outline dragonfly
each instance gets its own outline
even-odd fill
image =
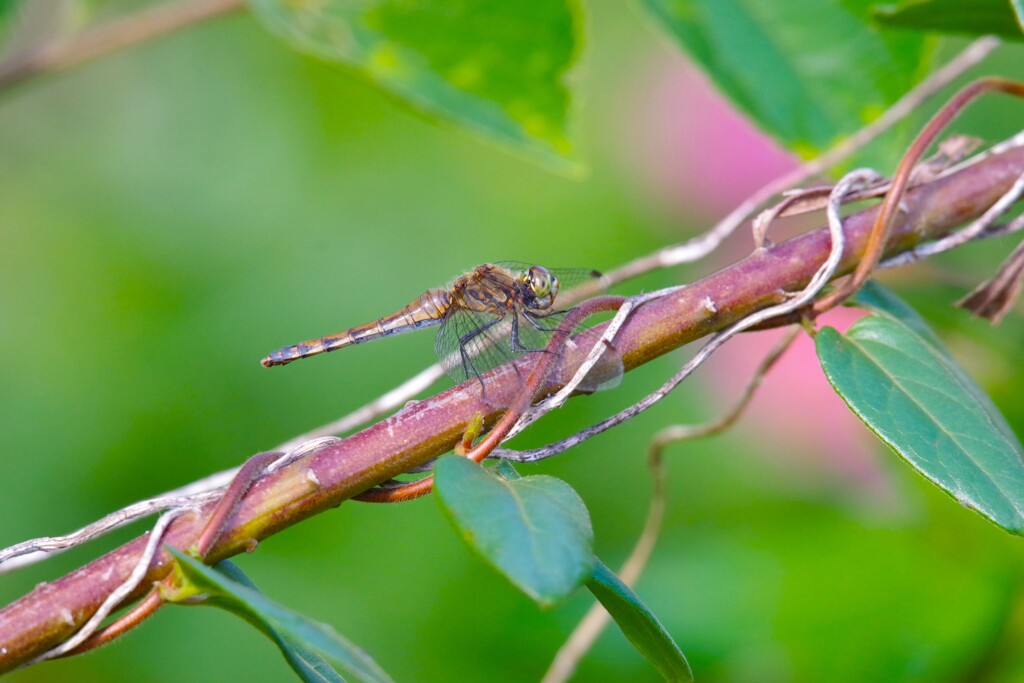
[[[552,335],[570,309],[562,304],[578,300],[584,292],[597,292],[601,287],[601,274],[592,270],[570,269],[549,269],[542,266],[515,262],[497,262],[480,265],[455,280],[446,287],[428,290],[399,310],[373,321],[341,332],[281,348],[267,355],[260,363],[265,367],[284,365],[296,360],[424,327],[440,326],[435,342],[435,353],[448,375],[458,383],[474,377],[480,379],[487,371],[527,354],[544,351]]]

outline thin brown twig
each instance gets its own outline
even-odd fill
[[[72,547],[86,543],[102,535],[133,521],[165,510],[192,505],[198,506],[219,496],[218,490],[209,490],[200,495],[173,495],[138,502],[108,515],[70,534],[62,536],[36,538],[13,545],[0,551],[0,574],[19,568]],[[18,561],[25,557],[25,561]]]
[[[244,9],[245,0],[188,0],[181,2],[161,4],[117,19],[65,39],[59,39],[22,51],[0,65],[0,91],[8,89],[35,77],[69,69],[110,54],[169,34],[193,25]]]
[[[648,462],[652,477],[652,493],[647,516],[641,533],[629,556],[618,572],[619,577],[627,586],[634,587],[650,558],[660,533],[667,504],[667,487],[663,453],[668,446],[679,441],[707,437],[723,432],[735,423],[747,408],[763,379],[775,363],[790,346],[800,332],[800,328],[794,328],[775,345],[758,366],[739,399],[728,412],[713,421],[695,425],[673,425],[659,431],[650,441]],[[591,648],[610,620],[610,616],[600,603],[594,603],[556,654],[541,683],[562,683],[570,678],[582,658]]]
[[[603,357],[617,352],[613,351],[615,336],[634,310],[646,303],[678,291],[679,287],[671,287],[659,291],[644,293],[631,297],[625,298],[612,319],[607,324],[600,338],[593,345],[586,360],[581,364],[570,381],[563,386],[559,391],[539,402],[522,413],[507,435],[506,440],[514,437],[546,414],[562,406],[575,391]],[[620,357],[618,361],[621,367]]]
[[[165,603],[158,589],[154,587],[140,602],[132,607],[114,622],[94,633],[77,647],[60,656],[71,656],[81,654],[112,642],[125,634],[142,623],[156,612]]]
[[[204,558],[219,538],[231,516],[235,512],[240,501],[253,483],[271,463],[279,459],[284,454],[276,451],[269,451],[254,455],[247,460],[239,470],[211,514],[202,532],[196,542],[194,551],[197,557]]]
[[[956,247],[961,245],[955,244],[940,244],[939,241],[925,244],[918,248],[910,249],[880,263],[877,268],[893,268],[921,262],[922,260]],[[1011,221],[992,225],[981,232],[973,239],[977,241],[1000,237],[1017,233],[1024,230],[1024,215],[1020,215]],[[964,286],[967,282],[969,276],[956,277],[947,270],[939,271],[933,268],[935,277],[945,276],[945,281],[956,286]],[[943,248],[933,248],[938,244]]]
[[[981,95],[991,92],[1000,92],[1024,98],[1024,84],[997,77],[988,77],[972,82],[960,90],[928,123],[911,144],[901,161],[894,175],[890,189],[883,200],[863,254],[852,276],[833,291],[815,303],[812,309],[812,316],[819,315],[841,303],[863,285],[881,259],[893,223],[910,180],[915,165],[943,129],[972,101]]]
[[[820,208],[825,208],[832,199],[835,186],[823,186],[803,189],[789,193],[777,203],[763,211],[754,218],[752,229],[752,233],[755,249],[763,249],[768,242],[767,233],[772,224],[781,217],[791,215],[790,210],[795,206],[812,202],[817,204],[821,201],[825,202]],[[873,186],[884,179],[873,171],[866,170],[857,182],[865,186]],[[851,190],[846,196],[848,200],[856,201],[862,198],[864,191]]]

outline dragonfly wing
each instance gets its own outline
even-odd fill
[[[559,284],[559,293],[556,297],[553,309],[565,311],[585,299],[599,294],[607,289],[607,282],[597,270],[565,268],[548,268],[550,272],[558,278]],[[518,278],[529,270],[531,264],[514,261],[503,261],[493,264],[505,269]]]
[[[602,278],[602,274],[596,270],[581,268],[546,268],[558,278],[562,288],[570,289],[591,282],[598,281]],[[520,276],[526,273],[531,266],[544,264],[533,264],[515,261],[500,261],[493,264],[508,271],[516,276]]]
[[[552,335],[568,312],[556,312],[541,317],[510,312],[504,317],[460,308],[452,311],[445,319],[435,341],[435,351],[447,374],[457,382],[478,377],[488,371],[528,353],[544,351],[548,345]],[[587,393],[616,386],[620,380],[623,372],[622,359],[614,348],[606,348],[599,360],[579,385],[578,390]],[[561,357],[566,357],[563,348],[552,351]],[[556,369],[560,361],[556,360],[552,370]],[[588,353],[591,349],[581,349]]]
[[[503,316],[461,308],[453,308],[445,318],[435,341],[435,352],[446,372],[457,383],[476,377],[515,358],[506,342],[510,333],[510,315]]]
[[[542,312],[528,312],[513,306],[505,311],[479,311],[453,306],[445,317],[435,342],[435,352],[446,372],[457,382],[477,377],[494,368],[509,362],[527,353],[543,351],[547,347],[552,335],[574,304],[601,291],[600,273],[583,269],[557,269],[552,271],[559,279],[560,289],[552,309]],[[530,264],[514,262],[502,262],[494,264],[508,271],[515,277],[519,277],[530,268]],[[608,380],[588,378],[581,390],[594,390]],[[615,375],[614,371],[600,372],[607,362],[603,361],[591,374],[608,378]],[[574,299],[573,290],[579,291],[583,295]]]
[[[614,388],[621,380],[624,370],[621,357],[615,347],[606,347],[597,361],[578,386],[578,390],[588,394],[598,390]],[[562,322],[569,311],[559,311],[540,317],[520,314],[519,334],[522,345],[533,350],[545,349],[554,331]],[[592,321],[585,320],[571,332],[575,335],[592,325]],[[592,345],[581,349],[582,357],[586,357],[592,349]],[[568,357],[563,347],[552,351],[563,357]],[[579,339],[570,339],[566,344],[575,345],[579,343]]]

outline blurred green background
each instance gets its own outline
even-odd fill
[[[657,141],[688,136],[684,122],[653,116],[667,88],[720,117],[728,117],[669,44],[628,8],[591,3],[577,119],[591,173],[582,181],[564,179],[450,128],[425,122],[359,79],[288,50],[245,15],[218,21],[0,95],[0,438],[4,455],[0,493],[0,545],[70,531],[122,505],[241,463],[247,456],[355,409],[432,361],[432,334],[406,335],[268,372],[257,363],[269,350],[375,318],[479,262],[515,259],[562,267],[610,268],[697,233],[787,162],[762,141],[735,165],[720,196],[690,196],[665,169],[687,168],[696,177],[713,158]],[[670,518],[639,592],[686,651],[699,681],[1024,681],[1021,542],[936,492],[850,421],[816,434],[811,427],[846,419],[835,396],[794,410],[799,395],[821,389],[817,363],[805,347],[765,388],[778,392],[728,435],[671,450]],[[590,601],[586,594],[544,613],[468,552],[429,498],[393,507],[349,503],[268,540],[239,564],[270,597],[339,629],[370,652],[399,681],[537,680]],[[732,402],[762,347],[741,339],[736,351],[645,415],[556,459],[521,471],[555,473],[575,486],[591,509],[598,553],[614,567],[625,558],[644,520],[650,485],[644,462],[648,439],[662,425],[713,418]],[[288,680],[291,674],[271,643],[239,620],[217,611],[169,608],[113,648],[15,673],[10,681]],[[992,269],[1010,246],[1003,241],[889,279],[941,326],[958,354],[1024,434],[1019,355],[1024,328],[1018,313],[994,330],[944,306]],[[679,364],[677,355],[630,373],[620,390],[574,401],[516,442],[538,445],[592,422],[652,389]],[[577,681],[655,681],[658,675],[612,627],[581,665]],[[7,602],[141,531],[141,526],[0,580],[0,599]],[[996,138],[1019,128],[1022,107],[1016,103],[966,116],[960,128]],[[693,279],[741,255],[750,245],[744,236],[716,262],[644,277],[621,288],[633,292]],[[1020,48],[1006,49],[986,70],[1022,76]]]

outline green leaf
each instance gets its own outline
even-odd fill
[[[892,291],[875,280],[870,280],[847,302],[851,305],[873,311],[902,322],[925,341],[951,359],[951,356],[941,340],[931,327],[911,306],[901,299]]]
[[[875,119],[923,76],[931,60],[933,42],[923,36],[904,32],[883,33],[868,22],[872,0],[775,0],[644,0],[644,5],[675,41],[700,64],[720,90],[767,132],[789,148],[805,156],[816,154]]]
[[[274,638],[289,664],[304,681],[330,683],[344,683],[344,678],[322,657],[315,652],[278,633],[281,638]],[[225,560],[217,564],[214,569],[233,581],[254,591],[258,591],[254,583],[234,563]]]
[[[830,383],[860,419],[914,468],[961,503],[1015,534],[1024,534],[1024,460],[1021,445],[998,415],[989,411],[990,402],[980,400],[981,390],[942,352],[895,317],[869,316],[856,322],[845,335],[827,326],[816,335],[817,353]]]
[[[273,31],[297,49],[333,63],[347,65],[424,114],[436,116],[497,141],[559,172],[578,173],[583,167],[575,160],[567,129],[571,98],[567,76],[580,50],[581,22],[578,0],[532,0],[523,3],[500,0],[320,0],[311,3],[294,0],[248,0],[253,12]]]
[[[540,605],[547,606],[564,597],[591,576],[595,561],[591,551],[593,535],[588,512],[578,495],[566,482],[547,476],[532,476],[510,481],[499,479],[471,460],[457,456],[446,456],[439,459],[435,468],[435,483],[439,502],[456,527],[473,549]]]
[[[1014,13],[1020,32],[1024,33],[1024,0],[1009,0]]]
[[[586,585],[605,608],[634,647],[657,668],[666,681],[681,682],[693,680],[692,672],[684,655],[678,646],[656,617],[630,588],[624,583],[602,562],[597,561],[592,579]]]
[[[1014,40],[1024,40],[1022,30],[1020,0],[1014,0],[1015,9],[1008,0],[906,0],[893,5],[879,5],[872,9],[874,18],[884,26],[980,36],[991,34]]]
[[[944,357],[950,372],[954,374],[958,383],[971,393],[975,401],[985,410],[993,424],[1002,431],[1007,440],[1013,443],[1018,443],[1017,438],[1002,413],[987,394],[972,380],[968,374],[955,359],[931,327],[911,306],[901,299],[893,292],[876,281],[870,280],[859,290],[850,303],[896,320],[902,323]]]
[[[390,683],[391,679],[368,654],[335,632],[330,626],[309,619],[275,603],[258,592],[247,579],[239,581],[240,571],[231,565],[222,573],[204,565],[190,556],[168,546],[169,551],[178,560],[179,586],[176,590],[165,592],[164,599],[184,604],[208,604],[226,609],[247,620],[275,641],[294,670],[307,681],[345,681],[333,667],[355,680],[377,683]],[[231,573],[235,581],[224,574]]]

